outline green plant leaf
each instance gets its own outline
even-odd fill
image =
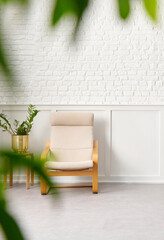
[[[120,17],[125,20],[129,16],[130,12],[130,0],[118,0],[118,4],[119,12]]]
[[[14,126],[17,127],[18,126],[20,121],[19,121],[15,119],[14,122]]]
[[[14,134],[14,130],[13,130],[9,121],[8,120],[6,115],[2,113],[1,112],[0,117],[2,120],[3,118],[4,123],[2,123],[1,119],[0,122],[0,127],[4,129],[1,131],[5,131],[4,130],[9,132],[11,135]]]
[[[15,2],[13,3],[27,4],[29,0],[0,0],[0,3],[7,4],[5,3]]]
[[[6,53],[6,49],[5,51],[2,38],[2,35],[3,37],[2,32],[0,28],[0,71],[2,71],[5,77],[5,81],[9,83],[8,84],[12,86],[12,85],[14,82],[15,81],[12,69],[10,66],[9,61],[9,57],[7,57]],[[23,4],[21,5],[27,5],[27,4],[29,0],[0,0],[0,7],[2,4],[6,4],[11,2]]]
[[[157,0],[142,0],[144,1],[144,5],[147,12],[151,18],[155,21],[157,16]]]
[[[12,165],[14,168],[19,167],[28,167],[32,169],[46,181],[47,185],[52,186],[53,186],[53,184],[50,178],[45,174],[44,169],[44,161],[41,161],[39,157],[34,157],[36,158],[32,161],[31,161],[26,157],[22,154],[17,153],[12,151],[6,150],[1,150],[0,153],[0,174],[3,174],[9,172]]]
[[[9,82],[13,81],[12,80],[12,76],[11,69],[9,67],[9,62],[5,54],[5,50],[3,48],[3,44],[1,38],[0,40],[0,65],[1,69],[5,75],[6,76],[6,80]],[[1,31],[0,33],[1,35]]]
[[[58,22],[64,15],[71,14],[75,16],[77,20],[76,21],[76,25],[74,30],[74,34],[76,35],[79,25],[80,22],[85,10],[87,7],[89,3],[89,0],[59,0],[55,1],[55,4],[52,16],[52,26],[55,26]]]
[[[5,209],[1,207],[1,204],[0,207],[0,225],[1,225],[4,232],[6,236],[7,240],[23,240],[25,239],[19,227],[14,219]]]
[[[5,114],[1,113],[0,115],[0,119],[1,117],[6,123],[9,127],[10,129],[11,127],[11,125],[8,119],[7,120],[7,116]]]
[[[28,107],[28,115],[25,121],[23,121],[20,125],[19,123],[16,119],[15,122],[14,121],[16,127],[15,132],[18,135],[24,135],[28,134],[31,130],[33,125],[34,118],[35,118],[39,111],[40,110],[36,110],[35,107],[35,105],[30,104]]]
[[[14,219],[6,210],[6,201],[4,195],[4,190],[3,186],[2,175],[0,177],[0,224],[2,227],[2,228],[7,240],[22,240],[26,239],[24,238],[22,233],[19,227]]]
[[[0,205],[2,208],[6,208],[6,202],[4,194],[4,190],[3,181],[2,174],[0,177]]]
[[[2,230],[4,231],[7,240],[23,240],[25,239],[18,225],[12,216],[7,212],[6,207],[6,202],[3,190],[3,183],[2,178],[3,174],[6,174],[10,172],[12,165],[12,168],[16,168],[21,166],[30,168],[40,175],[46,182],[50,187],[54,185],[52,183],[50,178],[45,174],[44,169],[44,161],[41,161],[39,157],[32,160],[32,161],[23,155],[7,150],[1,150],[0,153],[0,225],[2,226]]]

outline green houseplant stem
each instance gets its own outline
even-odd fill
[[[36,110],[34,105],[30,104],[28,107],[28,115],[25,121],[21,122],[15,119],[14,122],[15,129],[13,129],[6,115],[2,113],[0,115],[0,126],[2,129],[2,131],[7,132],[12,135],[28,135],[31,130],[33,125],[33,121],[36,116],[37,115],[39,111],[37,109]]]

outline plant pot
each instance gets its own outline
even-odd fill
[[[26,152],[29,146],[29,135],[12,135],[12,149],[17,152],[22,153]]]

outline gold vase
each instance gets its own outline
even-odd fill
[[[26,152],[29,146],[29,135],[12,135],[12,149],[17,152],[22,153]]]

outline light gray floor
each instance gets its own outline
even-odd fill
[[[9,201],[9,208],[17,219],[21,226],[28,240],[93,240],[164,240],[164,185],[134,184],[99,184],[99,194],[96,195],[91,193],[91,188],[87,188],[61,189],[58,196],[52,191],[46,196],[41,196],[39,187],[37,184],[29,190],[26,190],[24,184],[17,184],[6,191]]]

